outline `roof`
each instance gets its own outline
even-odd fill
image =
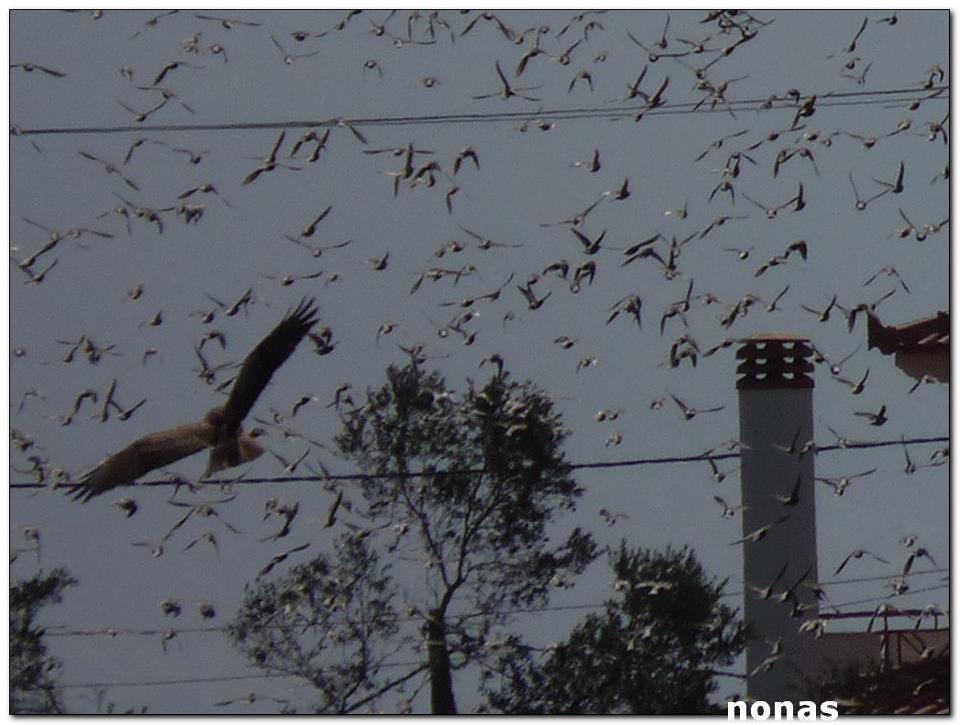
[[[885,355],[909,350],[926,350],[940,348],[949,351],[949,337],[950,319],[949,312],[939,311],[933,316],[898,325],[884,325],[873,312],[868,312],[868,349],[876,347]]]
[[[950,715],[950,668],[949,645],[930,657],[860,676],[838,700],[840,714],[879,715],[922,715],[929,714]]]

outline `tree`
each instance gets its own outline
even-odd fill
[[[337,543],[332,556],[320,555],[309,562],[292,568],[284,577],[270,581],[259,579],[246,587],[244,603],[228,630],[228,637],[256,664],[269,672],[298,676],[309,680],[321,695],[321,701],[315,705],[316,712],[342,714],[353,712],[376,699],[382,692],[401,685],[404,679],[380,681],[380,676],[387,661],[402,645],[389,646],[389,639],[398,633],[400,617],[394,606],[396,591],[386,566],[381,566],[376,555],[362,539],[345,535]]]
[[[489,711],[515,714],[705,714],[711,710],[706,697],[716,688],[713,678],[716,666],[729,665],[744,648],[746,636],[743,625],[737,621],[736,612],[720,602],[725,582],[709,581],[691,550],[629,550],[625,542],[609,557],[620,599],[608,601],[602,614],[589,614],[564,643],[549,648],[545,661],[538,665],[536,652],[517,650],[505,653],[500,662],[500,687],[494,690],[490,676],[484,686]]]
[[[424,372],[415,357],[406,367],[389,366],[385,385],[368,393],[365,405],[341,412],[342,431],[336,439],[340,453],[364,472],[357,485],[363,503],[345,500],[341,515],[350,530],[338,548],[336,565],[322,556],[309,565],[358,573],[361,558],[367,571],[388,555],[397,566],[380,568],[359,586],[341,590],[340,618],[375,591],[382,597],[382,609],[372,630],[349,629],[339,664],[332,649],[293,647],[274,639],[258,640],[278,619],[273,610],[299,575],[296,569],[283,582],[256,590],[268,603],[249,598],[238,616],[249,641],[262,641],[262,665],[300,674],[319,684],[315,672],[345,667],[351,673],[331,685],[338,695],[325,694],[320,710],[351,712],[370,701],[370,693],[386,693],[393,683],[429,684],[432,713],[449,714],[457,711],[453,691],[454,672],[496,657],[498,643],[520,641],[502,633],[512,608],[545,605],[554,587],[570,585],[570,577],[580,573],[597,555],[592,536],[577,529],[554,542],[558,514],[573,509],[580,492],[560,447],[567,434],[549,399],[531,383],[514,383],[502,369],[477,391],[471,383],[461,396],[448,388],[440,374]],[[386,653],[399,652],[401,647],[411,647],[420,659],[402,674],[391,668],[392,680],[380,676]],[[322,616],[312,611],[301,620],[297,633],[321,640],[330,636]],[[404,598],[406,627],[398,627],[395,600]],[[391,647],[373,642],[385,638],[394,640]]]
[[[47,655],[47,649],[43,639],[45,629],[36,624],[36,617],[41,608],[52,603],[59,603],[65,589],[78,583],[63,568],[56,568],[46,575],[41,572],[26,580],[22,580],[10,587],[9,599],[10,641],[10,713],[15,714],[63,714],[63,708],[57,693],[53,674],[59,666],[59,661]]]

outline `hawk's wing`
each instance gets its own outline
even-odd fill
[[[131,484],[138,478],[155,469],[162,467],[207,448],[213,441],[214,427],[205,420],[167,430],[155,432],[137,440],[116,454],[106,459],[79,484],[74,497],[84,502],[117,486]]]
[[[277,369],[285,362],[316,321],[318,312],[313,299],[301,301],[297,308],[287,315],[247,356],[233,385],[228,401],[222,408],[223,424],[226,430],[236,431]]]

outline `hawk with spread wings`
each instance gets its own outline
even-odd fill
[[[241,429],[241,425],[274,373],[289,357],[316,322],[318,313],[314,300],[304,300],[277,325],[246,357],[234,382],[226,404],[211,409],[200,421],[153,433],[139,439],[104,461],[78,484],[74,497],[84,502],[117,486],[128,485],[149,472],[206,449],[210,450],[208,463],[204,477],[258,458],[264,451],[252,434]]]

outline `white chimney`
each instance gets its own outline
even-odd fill
[[[818,583],[814,484],[813,415],[813,365],[807,358],[813,353],[805,337],[788,334],[766,334],[740,340],[737,386],[740,410],[741,474],[742,520],[743,524],[744,618],[756,637],[747,646],[747,694],[752,698],[769,702],[804,699],[796,687],[815,675],[817,641],[810,633],[798,631],[803,622],[818,617],[817,598],[811,586]],[[761,590],[777,582],[768,593]]]

